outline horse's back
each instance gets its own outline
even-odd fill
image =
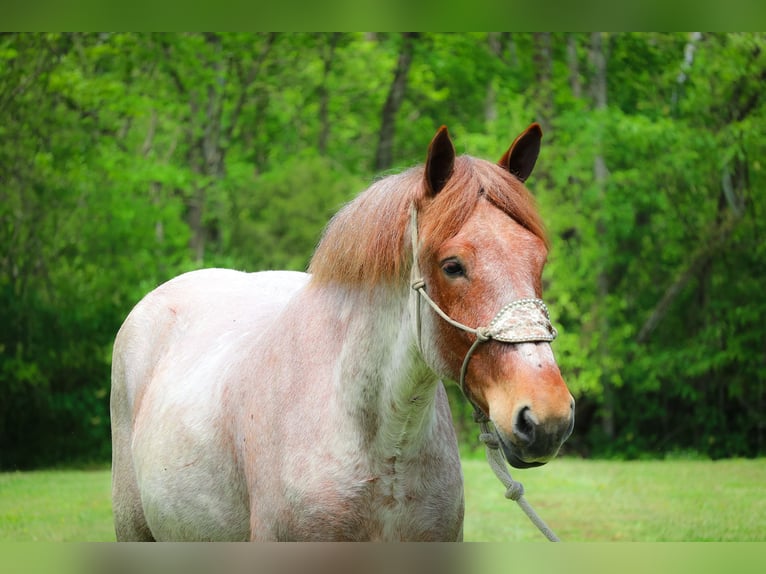
[[[247,494],[230,455],[231,445],[222,404],[227,390],[227,369],[246,349],[255,347],[261,334],[271,326],[293,295],[305,285],[309,277],[304,273],[274,271],[249,274],[225,269],[211,269],[186,273],[158,287],[138,303],[124,323],[115,340],[112,369],[113,501],[117,539],[192,538],[204,537],[229,539],[248,536]],[[208,516],[208,524],[202,529],[186,531],[184,524],[200,524],[199,514]],[[199,484],[210,485],[204,492],[197,488]]]
[[[141,398],[144,387],[155,374],[159,363],[166,358],[170,349],[175,346],[181,351],[180,355],[173,355],[175,362],[193,364],[204,354],[208,354],[231,339],[248,336],[254,339],[267,329],[295,293],[306,284],[309,276],[304,273],[285,271],[270,271],[255,273],[247,273],[226,269],[204,269],[183,274],[161,285],[145,296],[134,308],[124,322],[115,339],[113,358],[113,385],[124,385],[127,399],[132,410]]]

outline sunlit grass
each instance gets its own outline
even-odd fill
[[[110,497],[110,474],[108,470],[86,471],[56,470],[48,471],[1,473],[0,478],[0,541],[37,541],[60,542],[85,541],[114,541]]]
[[[512,471],[513,477],[525,484],[526,498],[563,541],[766,541],[766,459],[717,461],[691,460],[615,462],[611,461],[589,461],[563,458],[538,469]],[[110,479],[108,470],[89,471],[47,471],[0,474],[0,541],[114,541],[110,503]],[[503,497],[503,488],[482,459],[465,459],[466,499],[465,539],[469,541],[545,541],[517,506]]]
[[[615,462],[561,459],[539,468],[512,472],[513,477],[524,484],[527,500],[563,541],[765,541],[766,534],[766,459],[711,461],[692,460]],[[474,541],[545,540],[516,505],[503,497],[504,489],[482,460],[465,460],[466,498],[465,539]]]

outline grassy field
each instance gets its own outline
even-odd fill
[[[524,484],[527,500],[563,541],[766,541],[766,459],[707,461],[703,460],[639,461],[621,462],[562,459],[540,468],[512,472],[513,477]],[[503,488],[482,460],[465,461],[466,495],[465,539],[473,541],[533,541],[544,539],[516,504],[503,498]]]
[[[112,524],[110,500],[110,474],[109,470],[85,471],[58,471],[47,471],[6,473],[0,474],[0,541],[46,541],[50,542],[73,541],[111,541],[115,539]]]
[[[524,483],[527,500],[563,541],[766,541],[766,459],[711,461],[690,460],[621,462],[576,460],[564,458],[538,469],[512,472],[514,477]],[[0,541],[114,541],[109,497],[110,481],[108,469],[91,471],[48,471],[0,474]],[[502,487],[483,460],[465,460],[466,496],[465,540],[470,541],[545,541],[514,502],[504,499]]]

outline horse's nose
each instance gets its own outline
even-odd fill
[[[574,399],[570,398],[568,415],[559,417],[551,417],[550,420],[540,421],[533,409],[526,405],[519,408],[514,416],[512,430],[515,444],[523,451],[542,454],[557,449],[571,435],[574,425]]]
[[[529,447],[535,440],[537,421],[530,408],[525,406],[518,410],[513,425],[513,431],[518,445],[523,448]]]

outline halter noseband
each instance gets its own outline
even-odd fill
[[[513,301],[502,307],[486,327],[471,328],[449,317],[430,297],[425,290],[426,284],[419,271],[418,258],[418,234],[417,211],[413,203],[411,207],[411,230],[413,257],[412,275],[414,279],[412,287],[434,310],[445,321],[456,328],[476,336],[463,361],[460,373],[459,386],[463,394],[473,405],[478,414],[484,415],[469,397],[465,387],[465,379],[470,358],[480,344],[490,340],[513,344],[532,342],[549,342],[555,339],[557,332],[551,323],[548,308],[540,298],[526,298]],[[416,328],[418,346],[422,353],[420,303],[416,302]]]

